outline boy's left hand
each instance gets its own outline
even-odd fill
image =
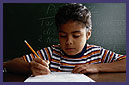
[[[72,72],[75,73],[83,73],[81,74],[86,73],[98,73],[99,71],[99,69],[97,65],[95,64],[85,64],[81,65],[76,65]]]

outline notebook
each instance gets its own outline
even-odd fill
[[[46,75],[42,75],[33,77],[31,76],[24,81],[25,82],[96,82],[87,76],[83,74],[74,74],[70,72],[51,72],[50,74]]]

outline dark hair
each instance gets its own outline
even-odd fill
[[[71,3],[73,4],[68,4],[60,8],[59,9],[55,17],[55,23],[58,29],[59,29],[61,25],[66,23],[70,20],[76,21],[80,21],[81,22],[85,24],[83,25],[85,25],[87,29],[92,29],[91,14],[89,10],[88,11],[87,7],[82,5],[83,4],[79,4]]]

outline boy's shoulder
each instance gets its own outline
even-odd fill
[[[91,45],[87,44],[86,50],[86,54],[89,53],[94,53],[92,54],[97,53],[102,53],[100,52],[104,49],[100,46],[95,45]]]

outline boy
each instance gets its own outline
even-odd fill
[[[58,12],[55,17],[55,21],[59,35],[59,37],[60,45],[54,45],[50,47],[44,48],[40,50],[37,51],[37,54],[41,57],[39,58],[35,58],[37,57],[33,54],[26,55],[20,58],[16,58],[10,61],[6,62],[4,62],[4,66],[7,70],[8,71],[18,73],[29,73],[35,76],[40,75],[45,75],[50,73],[51,71],[62,72],[62,71],[69,72],[69,71],[75,73],[90,73],[109,72],[126,72],[126,56],[120,55],[105,49],[99,46],[91,45],[87,44],[87,40],[90,38],[91,34],[92,27],[91,18],[91,14],[90,12],[86,7],[81,4],[69,4],[60,8]]]

